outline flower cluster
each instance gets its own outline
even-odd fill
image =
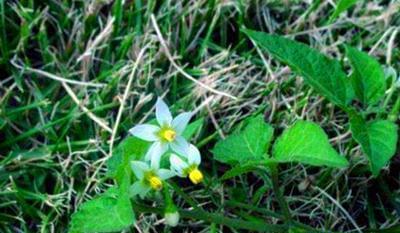
[[[158,98],[155,106],[157,125],[149,124],[141,124],[136,126],[129,130],[132,135],[146,141],[152,142],[145,156],[143,161],[132,161],[131,166],[135,175],[138,180],[134,183],[131,189],[133,195],[138,195],[142,198],[151,190],[160,191],[163,187],[163,182],[168,179],[174,176],[187,177],[195,184],[200,183],[203,179],[203,175],[198,168],[201,161],[201,156],[199,151],[194,145],[190,144],[182,135],[193,114],[189,112],[180,113],[177,117],[173,118],[168,107],[162,99]],[[169,169],[164,168],[160,168],[160,164],[161,158],[169,155],[170,166]]]

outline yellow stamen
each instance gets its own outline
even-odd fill
[[[157,191],[162,189],[162,182],[159,177],[155,176],[150,176],[148,179],[148,181],[152,189],[157,190]]]
[[[170,142],[172,142],[174,139],[175,141],[176,133],[174,130],[171,129],[167,129],[165,130],[161,133],[161,137],[167,141]]]
[[[202,173],[199,169],[195,168],[193,169],[189,172],[189,178],[193,184],[197,184],[201,182],[202,182],[203,178],[203,174]]]

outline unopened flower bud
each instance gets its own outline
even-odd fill
[[[165,223],[170,226],[175,227],[179,222],[180,217],[179,212],[175,211],[176,212],[169,212],[165,213]]]

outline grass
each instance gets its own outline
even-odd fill
[[[249,173],[223,181],[216,180],[230,168],[214,161],[209,151],[215,142],[234,130],[238,122],[254,113],[264,113],[266,119],[280,131],[297,119],[308,119],[319,123],[329,135],[334,146],[351,160],[351,167],[343,171],[313,168],[295,164],[281,167],[278,181],[289,204],[293,218],[322,231],[359,232],[369,229],[398,226],[400,222],[400,161],[397,155],[378,179],[371,179],[363,169],[367,162],[350,136],[346,115],[316,94],[287,68],[260,51],[239,29],[243,27],[281,34],[306,43],[334,57],[342,57],[344,44],[350,44],[369,52],[388,68],[400,70],[398,41],[400,20],[399,2],[395,0],[360,2],[329,25],[328,20],[334,9],[334,1],[214,1],[144,1],[98,0],[88,1],[34,0],[12,1],[0,0],[0,67],[1,71],[0,92],[0,232],[67,232],[70,217],[82,202],[105,190],[113,181],[105,178],[106,167],[104,162],[111,154],[110,149],[127,136],[127,129],[152,117],[150,111],[157,96],[164,96],[174,109],[196,109],[198,118],[205,117],[205,124],[194,142],[201,147],[204,160],[202,167],[207,177],[204,187],[194,187],[180,181],[175,190],[178,207],[184,209],[179,227],[172,229],[164,226],[158,210],[150,211],[154,214],[138,214],[135,227],[126,231],[158,232],[181,231],[208,232],[239,232],[237,222],[230,227],[221,225],[221,216],[274,224],[279,223],[280,208],[273,195],[271,179],[262,172]],[[216,220],[211,223],[207,215],[195,220],[190,205],[200,205],[203,210],[216,213]],[[387,93],[386,104],[388,111],[400,104],[395,102],[400,91],[394,87],[392,93]],[[134,75],[130,76],[136,61],[138,65]]]

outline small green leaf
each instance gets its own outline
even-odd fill
[[[146,153],[150,143],[142,140],[136,137],[130,136],[122,141],[115,149],[111,158],[108,159],[107,164],[108,169],[107,171],[107,175],[117,180],[117,183],[121,183],[121,182],[125,176],[130,176],[131,172],[132,173],[130,165],[130,161],[139,160],[144,157],[145,153]]]
[[[113,187],[100,196],[92,200],[86,202],[82,204],[77,212],[72,215],[72,218],[69,232],[74,233],[106,232],[122,231],[134,223],[135,218],[131,203],[129,196],[129,179],[124,179],[123,184],[119,187]]]
[[[386,85],[384,76],[384,72],[382,68],[378,62],[374,58],[369,56],[368,54],[346,45],[346,54],[350,61],[353,68],[353,73],[351,77],[351,81],[357,98],[365,104],[374,104],[381,99],[384,94],[386,89]]]
[[[183,137],[188,140],[201,128],[204,122],[204,118],[201,118],[189,124],[186,128],[182,134]]]
[[[323,130],[315,123],[304,121],[297,121],[293,126],[285,130],[281,136],[277,140],[274,145],[273,152],[273,157],[280,162],[300,162],[306,164],[317,166],[325,166],[341,168],[348,166],[348,161],[342,156],[338,154],[330,144],[327,136]]]
[[[273,128],[264,121],[263,116],[259,115],[251,119],[244,129],[243,131],[237,132],[232,135],[227,137],[225,140],[219,141],[213,149],[214,158],[220,162],[232,164],[240,162],[239,163],[251,160],[256,160],[265,159],[269,145],[273,135]]]
[[[264,49],[268,51],[273,56],[289,66],[293,71],[302,76],[307,83],[311,85],[314,89],[334,103],[342,107],[347,105],[352,99],[354,94],[349,81],[341,67],[340,63],[338,61],[331,59],[306,45],[280,36],[249,30],[243,30],[247,35]]]
[[[353,137],[361,146],[363,151],[367,156],[369,160],[370,166],[371,171],[374,176],[378,176],[381,169],[385,166],[395,153],[398,136],[397,132],[398,128],[397,125],[392,122],[385,120],[375,120],[370,122],[366,122],[361,116],[354,112],[350,114],[350,126],[352,133]]]
[[[330,17],[328,22],[331,23],[342,13],[344,12],[356,3],[357,3],[358,0],[339,0],[339,1],[336,6],[336,8],[332,15]]]

